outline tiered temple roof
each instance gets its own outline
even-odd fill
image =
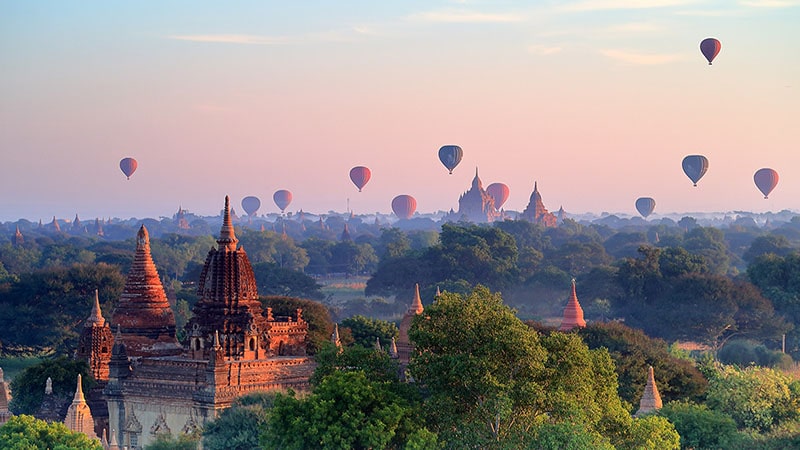
[[[91,313],[85,322],[84,327],[79,338],[78,350],[76,352],[76,359],[87,361],[92,375],[96,380],[103,381],[107,381],[109,376],[109,368],[108,364],[111,358],[111,351],[113,347],[114,339],[109,325],[102,315],[100,308],[98,291],[96,289],[95,294],[94,302]]]
[[[118,326],[129,356],[164,356],[181,354],[182,350],[175,336],[175,319],[151,255],[148,230],[142,225],[138,231],[136,252],[118,305],[112,317],[112,324]]]
[[[576,295],[576,287],[575,278],[572,281],[572,289],[570,298],[564,310],[563,318],[559,330],[562,331],[568,331],[577,327],[582,328],[586,326],[583,311]]]
[[[459,207],[458,212],[450,214],[450,219],[457,220],[465,219],[472,222],[479,223],[484,223],[491,222],[500,217],[500,213],[496,211],[493,198],[486,191],[483,187],[482,182],[478,174],[478,169],[476,166],[476,171],[470,189],[462,194],[459,198]]]
[[[539,193],[537,183],[535,182],[533,191],[530,197],[529,203],[521,215],[520,218],[527,221],[547,227],[553,227],[557,226],[557,217],[548,211],[543,204],[541,194]]]

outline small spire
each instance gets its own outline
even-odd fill
[[[420,314],[425,310],[422,304],[420,295],[419,290],[419,286],[418,282],[415,286],[415,292],[413,300],[411,305],[407,311],[414,314]]]
[[[52,395],[53,392],[52,387],[52,378],[50,377],[48,377],[46,381],[45,392],[46,395]]]
[[[341,342],[338,328],[338,324],[335,323],[333,332],[331,336],[331,341],[336,347],[341,349],[342,345]]]
[[[109,450],[117,450],[118,448],[118,442],[116,437],[116,433],[114,429],[111,429],[110,432],[111,435],[109,445]]]
[[[213,348],[216,352],[217,351],[221,350],[221,346],[220,343],[218,330],[215,330],[214,341]]]
[[[576,327],[581,328],[586,327],[586,323],[584,319],[584,314],[581,306],[579,303],[576,293],[576,282],[574,278],[572,279],[571,294],[570,298],[564,310],[562,322],[559,328],[559,331],[568,331]]]
[[[225,248],[231,251],[235,251],[238,240],[235,236],[231,218],[229,196],[226,195],[223,213],[223,222],[220,233],[220,238],[216,241],[220,245],[220,249]]]
[[[376,340],[374,346],[375,350],[380,352],[383,351],[380,341],[379,337],[376,337]]]
[[[392,338],[390,348],[390,356],[395,359],[399,357],[399,354],[397,349],[396,340],[393,336]]]
[[[101,442],[101,446],[105,449],[106,449],[110,446],[109,445],[107,437],[107,432],[105,428],[104,428],[102,432]]]
[[[103,327],[105,324],[105,320],[101,313],[99,301],[99,294],[97,288],[95,291],[95,299],[90,315],[85,324],[85,327],[90,327],[94,326]]]
[[[439,286],[437,285],[435,296],[435,298],[439,298],[441,296],[441,292]]]
[[[640,403],[639,409],[635,415],[638,416],[661,409],[663,404],[654,378],[654,370],[652,366],[649,366],[646,384]]]
[[[75,394],[73,399],[73,403],[85,403],[85,399],[82,388],[82,383],[81,381],[82,379],[80,374],[78,374],[77,379],[77,386]]]

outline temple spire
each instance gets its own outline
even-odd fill
[[[96,288],[94,303],[90,314],[84,326],[87,327],[97,326],[101,327],[105,325],[105,320],[102,315],[99,302],[99,294]]]
[[[217,242],[220,246],[220,251],[224,248],[231,251],[235,251],[238,241],[234,233],[234,229],[232,224],[229,200],[229,196],[225,196],[225,201],[223,215],[223,222],[220,233],[220,236]]]
[[[92,439],[96,439],[96,435],[94,431],[94,423],[89,406],[86,402],[82,389],[81,379],[81,375],[78,373],[77,382],[77,386],[73,401],[69,407],[65,418],[64,423],[71,431],[83,433]]]
[[[639,409],[635,415],[638,416],[652,412],[662,408],[662,401],[654,377],[654,370],[652,366],[649,366],[646,384],[640,403]]]
[[[74,393],[73,403],[78,403],[85,402],[85,398],[82,389],[81,375],[79,374],[78,373],[77,382],[77,386],[75,394]]]
[[[342,345],[341,342],[338,328],[338,324],[335,323],[333,332],[331,336],[331,341],[337,348],[341,349]]]
[[[415,314],[420,314],[425,310],[422,304],[420,295],[419,290],[419,286],[418,282],[415,286],[415,294],[410,307],[408,311]]]
[[[585,322],[582,308],[579,303],[576,293],[576,282],[574,278],[572,280],[572,288],[571,295],[566,307],[565,306],[562,322],[559,328],[559,331],[568,331],[577,327],[582,328],[586,326],[586,322]]]

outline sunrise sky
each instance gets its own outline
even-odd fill
[[[421,213],[458,208],[457,197],[468,188],[478,166],[484,185],[502,181],[512,190],[505,209],[523,210],[536,180],[546,206],[552,211],[636,214],[634,200],[644,195],[657,199],[656,213],[800,210],[800,0],[406,1],[241,1],[77,2],[0,0],[0,220],[70,218],[171,216],[180,206],[202,215],[216,214],[229,194],[238,210],[244,195],[261,197],[261,213],[278,212],[271,195],[280,188],[293,191],[292,211],[322,212],[352,209],[357,213],[389,212],[391,199],[400,193],[413,195]],[[710,170],[695,189],[680,168],[683,156],[702,153],[710,160]],[[781,182],[766,201],[753,184],[753,173],[764,166],[778,170]],[[438,161],[437,150],[448,143],[462,146],[465,158],[451,176]],[[722,51],[710,67],[701,54],[698,43],[708,36],[722,41]],[[347,174],[357,164],[370,167],[373,178],[360,194]],[[140,167],[129,181],[118,168],[120,158],[136,157]]]

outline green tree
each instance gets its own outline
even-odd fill
[[[277,394],[273,408],[261,439],[262,446],[269,448],[300,449],[314,448],[331,449],[357,449],[388,448],[394,441],[403,421],[409,418],[411,411],[402,399],[387,388],[387,384],[368,380],[364,372],[335,372],[324,378],[309,396],[298,399],[292,390],[287,394]]]
[[[376,253],[381,260],[389,258],[395,258],[403,256],[411,250],[411,241],[405,233],[396,227],[391,227],[382,229],[381,235],[375,250]]]
[[[738,369],[732,366],[722,366],[710,381],[707,397],[707,403],[709,407],[732,417],[740,428],[747,428],[761,431],[765,431],[787,420],[797,419],[800,408],[800,391],[798,384],[779,372],[772,369],[753,366],[743,369]]]
[[[391,358],[387,352],[379,352],[374,349],[360,346],[347,346],[340,349],[330,343],[325,343],[315,356],[316,368],[309,382],[314,386],[319,385],[324,378],[338,371],[351,372],[355,371],[362,372],[372,381],[387,382],[397,382],[400,371],[400,368],[396,360]]]
[[[301,272],[279,266],[273,263],[262,262],[253,264],[253,269],[259,291],[263,295],[281,295],[285,296],[307,298],[317,300],[321,300],[325,297],[321,290],[322,286],[311,277]]]
[[[70,431],[63,423],[57,422],[50,423],[27,415],[12,416],[7,422],[0,427],[0,450],[103,450],[99,440],[92,440],[82,433]]]
[[[13,379],[10,385],[13,396],[9,406],[12,412],[16,414],[33,414],[37,412],[42,403],[47,378],[51,378],[53,390],[53,396],[65,402],[72,398],[75,392],[77,375],[81,373],[83,391],[87,392],[97,384],[89,373],[88,364],[84,361],[78,361],[64,356],[53,359],[43,361],[35,365],[28,367]]]
[[[198,448],[199,436],[181,434],[177,437],[174,437],[169,434],[159,434],[154,442],[145,446],[144,445],[144,450],[195,450]]]
[[[393,338],[397,338],[399,332],[397,326],[393,323],[382,320],[370,318],[361,315],[357,315],[352,317],[345,319],[340,322],[341,327],[350,329],[353,338],[355,343],[367,348],[371,348],[375,343],[377,337],[383,346],[388,346]]]
[[[304,319],[309,325],[307,340],[307,350],[309,354],[313,355],[325,342],[329,342],[334,325],[327,307],[321,303],[311,300],[291,297],[277,296],[261,296],[262,304],[265,310],[269,307],[272,308],[274,316],[294,316],[299,307],[303,310],[302,314]]]
[[[625,442],[617,447],[619,450],[676,450],[680,448],[680,437],[674,426],[666,418],[653,415],[649,415],[641,418],[634,419]]]
[[[270,409],[274,402],[274,394],[258,393],[237,398],[231,407],[222,411],[216,419],[204,425],[203,434],[203,448],[207,450],[249,450],[258,448],[260,431],[266,426]]]
[[[736,422],[729,416],[720,412],[711,410],[705,405],[688,402],[668,402],[663,408],[659,410],[658,414],[668,419],[674,426],[680,437],[681,447],[685,449],[709,449],[732,448],[725,444],[734,439],[737,432]]]
[[[79,324],[89,316],[94,298],[94,292],[97,288],[103,311],[108,314],[121,294],[125,280],[117,267],[101,264],[78,264],[65,268],[55,268],[24,274],[5,291],[0,292],[0,340],[6,345],[28,346],[40,349],[53,348],[62,353],[70,354],[77,344]]]
[[[584,450],[588,449],[603,450],[614,450],[615,446],[610,443],[607,438],[579,423],[561,422],[559,423],[544,423],[536,427],[533,431],[533,438],[523,447],[531,450]]]

